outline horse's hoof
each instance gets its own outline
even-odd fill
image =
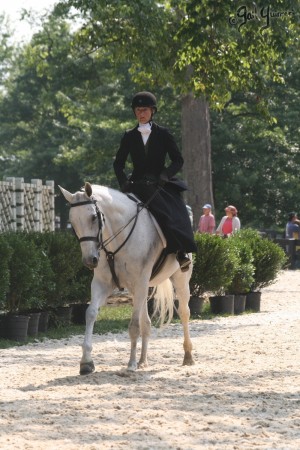
[[[137,369],[137,365],[135,364],[130,364],[132,365],[128,365],[127,370],[127,371],[131,372],[135,372]]]
[[[143,369],[148,367],[148,365],[147,361],[142,361],[144,362],[139,362],[138,365],[138,369]]]
[[[186,366],[190,366],[195,364],[195,362],[192,357],[185,357],[183,361],[183,364],[181,365]]]
[[[95,367],[93,361],[86,363],[80,363],[80,375],[86,375],[94,372],[95,371]]]

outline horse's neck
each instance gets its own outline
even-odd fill
[[[118,242],[123,240],[125,235],[126,237],[135,220],[131,220],[137,213],[137,203],[129,199],[126,195],[111,189],[107,189],[95,195],[99,205],[100,210],[102,211],[104,215],[105,225],[103,231],[103,238],[104,240],[108,239],[122,229],[125,225],[129,223],[128,227],[117,236],[114,240],[114,242]],[[115,243],[113,245],[115,248]]]

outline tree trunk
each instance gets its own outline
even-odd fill
[[[184,178],[188,185],[189,189],[186,194],[186,202],[192,207],[194,218],[194,229],[196,229],[202,211],[202,207],[205,203],[209,203],[213,206],[212,174],[211,165],[211,145],[210,126],[209,107],[207,101],[202,98],[195,98],[191,93],[182,98],[182,121],[181,125],[182,131],[182,151],[184,159],[184,165],[183,172]]]

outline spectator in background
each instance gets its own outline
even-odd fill
[[[228,237],[232,235],[236,231],[240,230],[240,221],[238,217],[237,216],[237,208],[232,205],[230,205],[225,208],[225,211],[226,215],[222,217],[221,221],[216,231],[216,235],[220,235],[223,237]]]
[[[202,207],[203,211],[203,215],[200,218],[198,226],[198,232],[201,233],[207,233],[212,234],[214,233],[215,225],[215,220],[214,216],[211,212],[211,206],[210,204],[206,204]]]
[[[288,221],[286,225],[285,236],[285,237],[290,239],[294,238],[295,239],[299,239],[300,237],[300,220],[299,220],[296,212],[292,212],[288,214]]]

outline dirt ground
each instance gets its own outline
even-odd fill
[[[104,450],[109,449],[174,449],[178,450],[207,449],[221,450],[234,449],[268,449],[295,450],[300,448],[300,346],[300,271],[284,271],[275,284],[263,291],[261,313],[192,321],[190,326],[196,364],[190,367],[183,366],[182,331],[180,324],[173,324],[162,330],[153,329],[149,352],[149,368],[128,374],[125,369],[129,358],[129,340],[128,333],[95,335],[93,352],[96,372],[88,376],[78,376],[83,336],[57,341],[51,340],[0,351],[0,449]]]

